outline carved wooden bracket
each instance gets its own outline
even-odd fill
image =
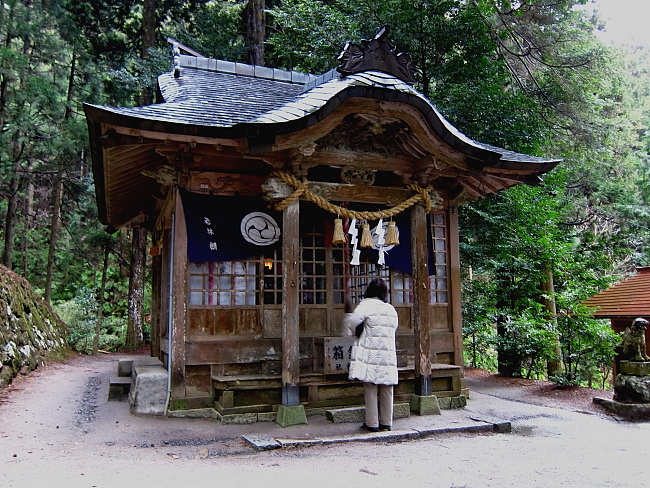
[[[270,201],[275,201],[285,199],[294,193],[295,189],[291,186],[279,178],[270,177],[261,186],[262,190],[265,194],[265,198]],[[319,182],[309,182],[307,185],[311,192],[327,200],[331,199],[332,195],[339,191],[341,185],[333,183]]]
[[[345,183],[357,185],[370,186],[374,185],[375,179],[375,171],[351,166],[346,166],[341,169],[341,180]]]
[[[143,175],[155,179],[157,183],[161,184],[161,185],[170,187],[178,184],[179,179],[178,174],[178,170],[175,166],[169,165],[162,165],[153,170],[144,170],[140,173]]]

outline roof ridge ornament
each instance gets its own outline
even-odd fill
[[[394,76],[410,84],[416,83],[415,69],[409,55],[405,53],[394,54],[395,47],[386,40],[390,30],[390,26],[383,26],[372,40],[361,40],[362,46],[348,42],[338,58],[340,64],[337,70],[344,76],[371,70],[381,71]]]

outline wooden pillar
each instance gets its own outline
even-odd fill
[[[463,357],[462,314],[461,289],[460,267],[459,244],[458,214],[457,207],[452,207],[447,211],[448,223],[448,238],[446,243],[449,255],[449,279],[448,302],[450,309],[450,316],[451,324],[454,340],[454,364],[460,366],[464,365]]]
[[[299,229],[299,203],[297,199],[283,211],[283,271],[282,332],[282,405],[287,407],[298,406],[299,402],[299,265],[300,260],[299,251],[300,234]]]
[[[432,394],[431,375],[431,361],[430,356],[431,352],[430,335],[430,301],[427,235],[428,230],[425,209],[420,205],[415,205],[411,211],[411,242],[413,273],[413,312],[412,316],[415,344],[415,394],[419,396],[427,396]]]
[[[171,399],[182,398],[186,397],[185,386],[185,373],[186,355],[185,344],[187,313],[187,232],[183,208],[180,194],[176,191],[173,232],[173,237],[172,302],[172,332],[170,356],[171,360]]]

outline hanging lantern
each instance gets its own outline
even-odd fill
[[[332,244],[336,245],[337,244],[345,244],[346,240],[343,230],[342,219],[336,218],[334,221],[334,229],[332,241]]]
[[[364,223],[363,225],[362,223],[362,234],[359,247],[364,248],[372,248],[373,246],[373,242],[372,237],[370,232],[370,228],[368,223]]]
[[[385,241],[385,246],[392,246],[400,244],[398,235],[396,225],[394,221],[389,221],[388,224],[386,236]]]

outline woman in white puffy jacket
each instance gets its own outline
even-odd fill
[[[365,410],[365,422],[361,429],[373,432],[381,430],[391,430],[393,413],[393,386],[398,383],[398,378],[395,333],[398,326],[398,316],[394,307],[386,302],[387,286],[382,279],[376,278],[369,283],[363,299],[351,313],[346,313],[344,319],[344,331],[353,336],[358,325],[363,324],[361,335],[353,345],[349,375],[349,379],[357,379],[364,382]]]

